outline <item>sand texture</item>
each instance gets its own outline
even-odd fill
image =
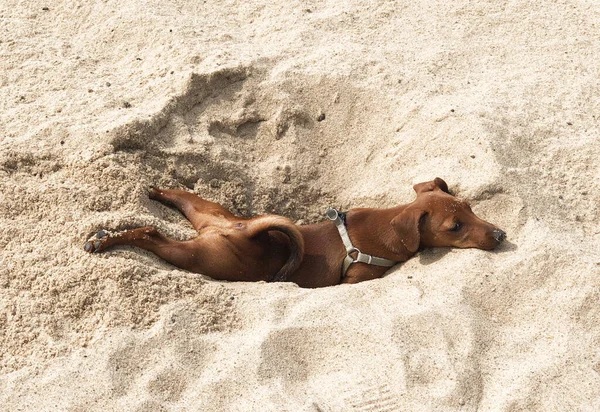
[[[131,0],[30,2],[0,0],[0,410],[56,411],[599,411],[600,399],[600,4],[591,0],[539,1],[267,1]],[[188,189],[243,215],[278,213],[303,223],[323,221],[326,207],[388,207],[414,200],[413,184],[442,176],[457,195],[470,201],[476,214],[506,230],[509,239],[496,251],[441,249],[424,251],[378,280],[309,291],[288,283],[228,283],[180,270],[141,250],[124,247],[99,255],[85,254],[82,243],[97,230],[153,225],[172,238],[187,239],[195,232],[179,213],[147,198],[148,186]]]

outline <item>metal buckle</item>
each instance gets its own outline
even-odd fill
[[[329,220],[334,221],[338,218],[339,214],[337,210],[333,208],[329,207],[326,211],[326,215]]]
[[[358,255],[362,252],[358,249],[359,248],[353,247],[353,249],[348,252],[347,251],[347,256],[349,256],[353,259],[353,263],[357,263],[360,262],[356,259],[358,259]],[[352,257],[351,254],[356,252],[357,253],[356,258]]]

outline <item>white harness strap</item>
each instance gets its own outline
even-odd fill
[[[349,267],[354,263],[363,263],[371,265],[386,267],[392,267],[398,262],[362,253],[358,248],[354,247],[349,237],[343,217],[343,215],[335,209],[330,207],[326,210],[326,215],[329,220],[333,221],[339,233],[346,250],[347,254],[343,261],[342,272],[342,278],[344,277]],[[356,258],[351,257],[351,253],[356,253]]]

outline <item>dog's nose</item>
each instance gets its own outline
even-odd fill
[[[499,229],[495,229],[492,234],[494,239],[499,243],[504,241],[506,238],[506,234],[503,230]]]

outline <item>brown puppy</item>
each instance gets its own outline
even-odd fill
[[[164,237],[151,226],[113,234],[107,231],[101,231],[84,245],[86,252],[95,253],[116,245],[132,245],[152,252],[173,265],[190,271],[207,275],[215,279],[235,281],[292,281],[303,287],[320,287],[346,283],[355,283],[380,277],[395,263],[406,261],[421,248],[446,247],[493,249],[505,239],[506,235],[503,231],[477,217],[466,202],[451,195],[445,182],[438,177],[434,181],[419,183],[413,187],[418,196],[412,203],[388,209],[352,209],[334,222],[328,220],[317,224],[298,226],[285,217],[267,215],[250,218],[236,217],[221,206],[184,191],[151,188],[149,197],[175,207],[182,212],[198,232],[198,237],[187,241],[177,241]],[[342,232],[346,230],[352,244],[344,243]]]

